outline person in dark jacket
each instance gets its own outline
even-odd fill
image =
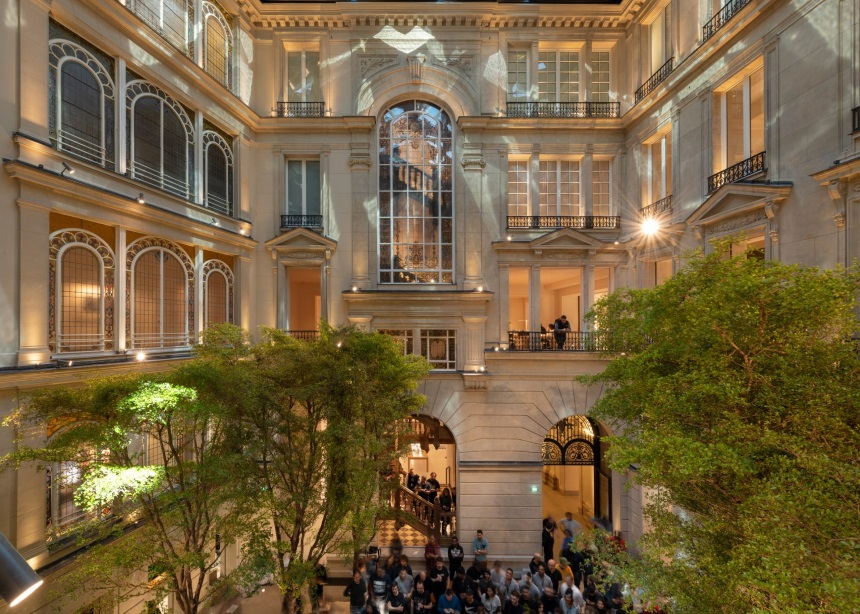
[[[367,586],[360,571],[357,568],[353,573],[353,581],[348,584],[344,591],[344,596],[349,597],[350,603],[350,614],[360,614],[364,611],[368,595]]]
[[[567,335],[571,330],[570,322],[567,320],[566,315],[562,314],[559,318],[555,320],[554,327],[554,335],[558,350],[564,349],[565,342]],[[544,557],[548,559],[550,557]]]

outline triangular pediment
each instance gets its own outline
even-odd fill
[[[562,228],[549,233],[530,241],[530,247],[533,249],[581,249],[588,250],[603,247],[605,243],[586,234],[569,228]]]
[[[764,208],[769,204],[781,202],[788,196],[792,188],[791,183],[774,183],[736,182],[722,186],[707,198],[700,207],[687,218],[686,223],[691,226],[707,226],[728,219],[752,214]]]
[[[304,228],[293,228],[266,242],[266,247],[275,250],[280,253],[287,253],[295,250],[308,251],[319,251],[324,254],[326,250],[334,252],[337,246],[337,242],[314,231]]]

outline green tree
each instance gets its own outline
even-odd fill
[[[364,546],[375,531],[375,522],[384,503],[380,498],[380,476],[400,454],[397,422],[418,411],[425,399],[415,392],[421,379],[429,370],[428,362],[417,356],[404,356],[402,347],[390,337],[349,327],[336,329],[323,325],[318,340],[302,341],[273,329],[263,329],[260,340],[249,345],[239,329],[224,326],[207,333],[200,353],[213,375],[209,392],[233,408],[238,445],[247,460],[244,473],[248,486],[258,498],[259,508],[272,525],[274,538],[264,543],[277,582],[284,595],[283,610],[293,612],[300,595],[305,612],[311,608],[308,590],[314,581],[316,567],[326,553],[350,553]]]
[[[740,256],[730,260],[722,247],[709,256],[695,255],[675,277],[653,290],[619,290],[596,304],[592,314],[600,329],[613,332],[616,353],[603,373],[587,381],[608,384],[592,415],[614,426],[620,435],[610,438],[610,459],[616,471],[636,467],[635,479],[651,494],[645,513],[651,527],[639,546],[644,556],[627,570],[628,581],[666,598],[676,612],[860,612],[860,361],[857,344],[850,340],[858,328],[853,309],[860,276],[855,268],[824,271]]]
[[[122,600],[171,591],[184,614],[196,614],[205,600],[209,574],[218,564],[217,544],[229,543],[250,531],[246,518],[231,469],[241,458],[223,445],[227,428],[222,405],[201,400],[194,388],[187,385],[197,377],[194,364],[166,375],[101,379],[79,388],[56,388],[38,391],[28,398],[6,424],[45,424],[60,427],[43,448],[23,446],[3,459],[3,466],[19,466],[23,463],[75,462],[83,478],[74,495],[76,503],[90,514],[101,513],[102,519],[80,527],[80,540],[91,545],[62,583],[67,598],[102,592]]]

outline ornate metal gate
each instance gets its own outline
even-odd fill
[[[588,417],[582,416],[571,416],[554,425],[550,430],[542,445],[542,459],[544,465],[596,465],[596,450],[595,427]]]

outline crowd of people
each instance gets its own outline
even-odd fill
[[[579,523],[569,513],[557,524],[551,517],[544,520],[543,553],[537,552],[519,573],[497,561],[491,568],[488,564],[489,544],[480,529],[471,543],[472,563],[464,568],[465,551],[456,536],[452,536],[447,552],[447,564],[434,537],[429,538],[425,550],[426,570],[414,570],[405,554],[391,555],[387,561],[361,560],[343,594],[350,599],[350,614],[592,614],[604,612],[611,614],[632,614],[635,610],[626,606],[627,599],[621,585],[613,581],[595,555],[597,551]],[[552,558],[556,533],[563,535],[559,561]]]

